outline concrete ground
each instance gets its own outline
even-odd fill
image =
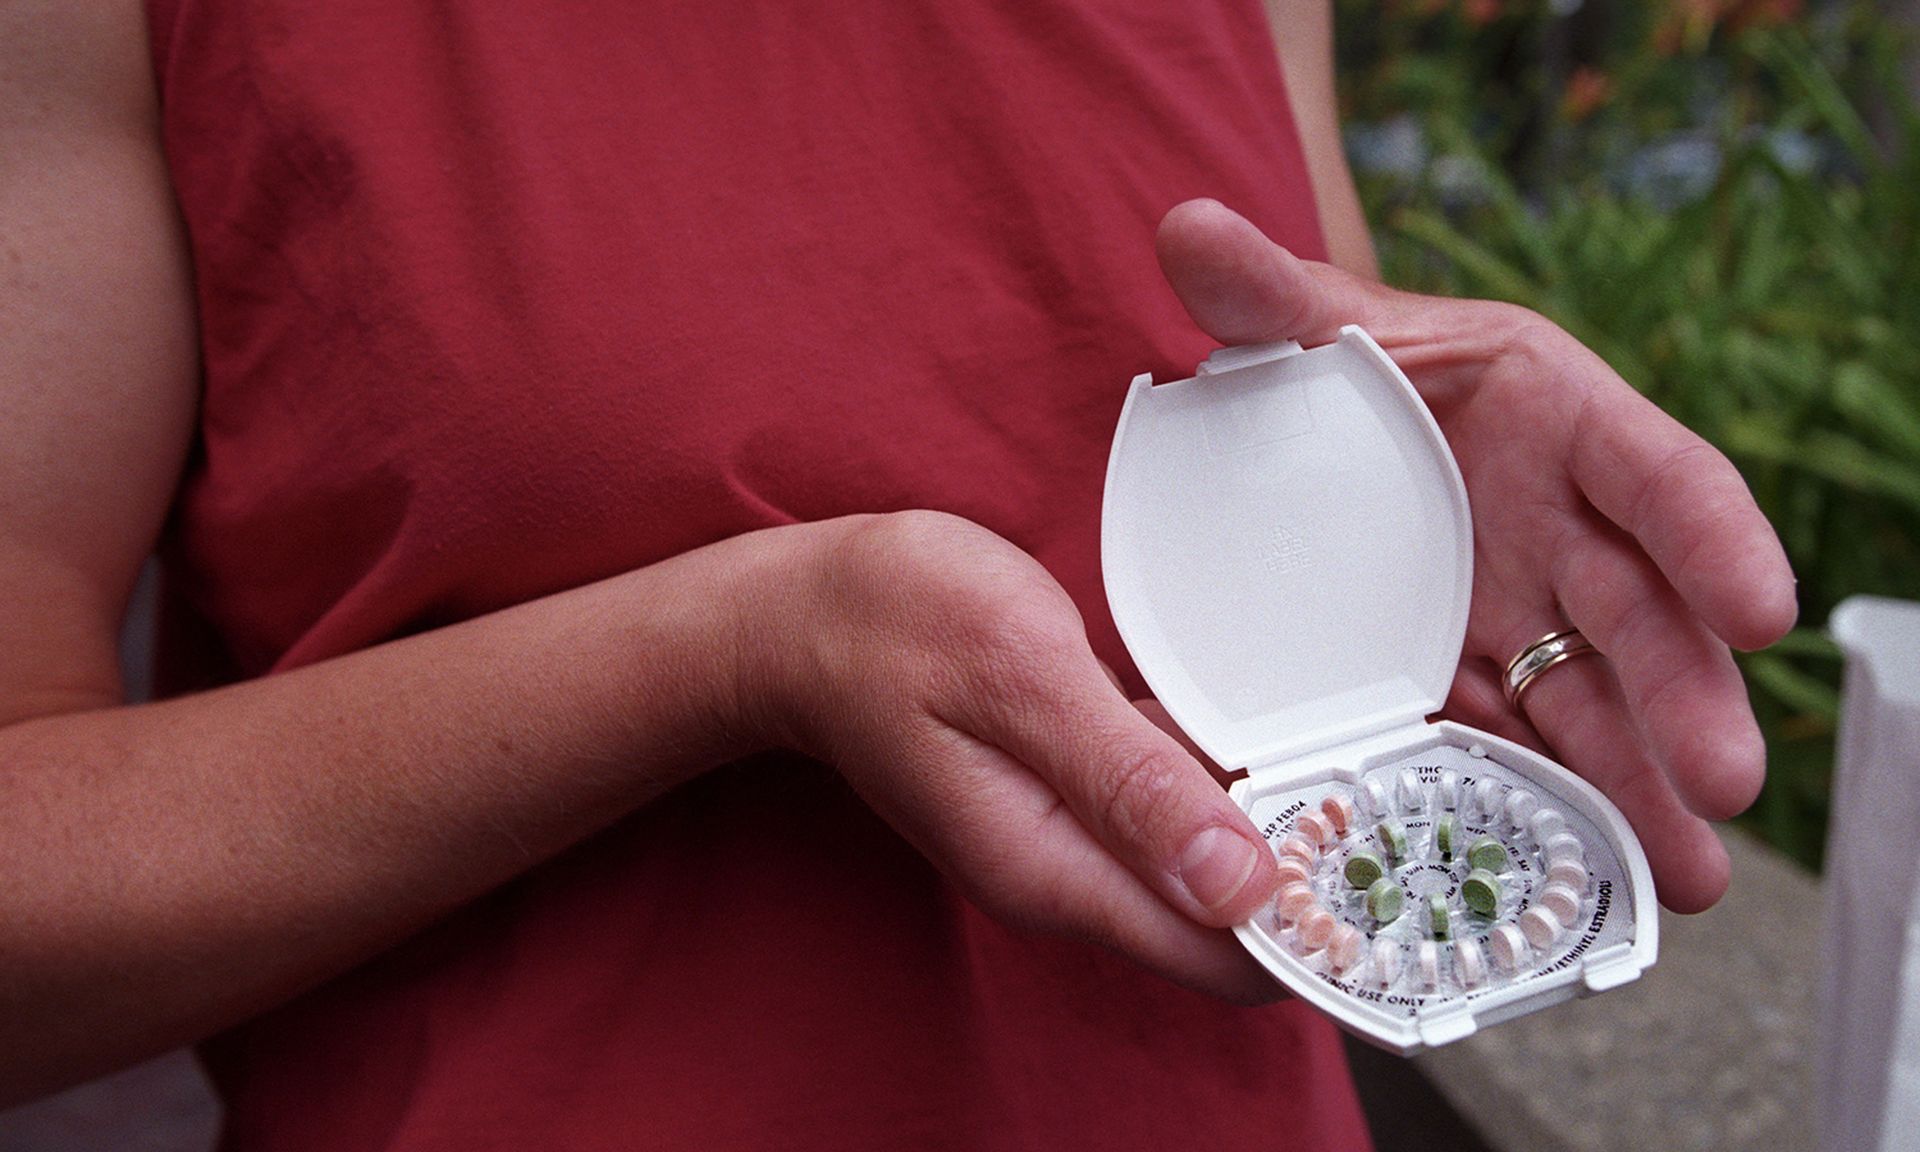
[[[1811,1152],[1819,1146],[1814,1125],[1814,1078],[1822,893],[1816,879],[1740,831],[1722,830],[1733,865],[1733,886],[1724,902],[1699,917],[1662,914],[1660,960],[1634,984],[1502,1024],[1412,1061],[1455,1107],[1500,1152],[1729,1152],[1763,1148],[1773,1152]]]

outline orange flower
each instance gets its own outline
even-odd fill
[[[1489,24],[1501,15],[1501,0],[1462,0],[1461,11],[1463,17],[1471,26],[1480,27]]]
[[[1612,93],[1612,81],[1607,74],[1593,67],[1582,65],[1575,69],[1568,80],[1561,104],[1561,113],[1565,119],[1577,123],[1587,118],[1608,100]]]
[[[1789,22],[1800,15],[1804,6],[1803,0],[1735,0],[1726,7],[1726,19],[1730,28],[1736,30],[1758,26],[1775,26]]]
[[[1716,30],[1724,26],[1730,31],[1737,32],[1750,27],[1779,25],[1796,19],[1804,10],[1805,0],[1673,0],[1655,32],[1655,48],[1660,54],[1669,56],[1681,51],[1697,53],[1705,49]]]

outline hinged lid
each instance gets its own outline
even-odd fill
[[[1219,350],[1191,379],[1154,386],[1146,376],[1132,382],[1110,457],[1103,512],[1102,557],[1108,599],[1123,639],[1150,686],[1185,732],[1224,767],[1249,768],[1410,723],[1438,710],[1451,684],[1464,638],[1470,598],[1472,537],[1465,487],[1439,428],[1403,373],[1365,332],[1351,325],[1331,344],[1303,351],[1291,343]]]

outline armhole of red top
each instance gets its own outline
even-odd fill
[[[144,0],[149,46],[156,88],[161,105],[164,109],[173,37],[183,0]]]

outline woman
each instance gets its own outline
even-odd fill
[[[1327,11],[1310,1],[1159,12],[1155,5],[586,6],[418,11],[394,6],[12,5],[0,43],[0,221],[5,221],[0,547],[8,643],[0,648],[5,1085],[16,1099],[176,1044],[198,1041],[227,1103],[229,1148],[1164,1145],[1236,1140],[1343,1149],[1366,1142],[1331,1029],[1303,1006],[1235,1007],[1275,992],[1225,931],[1271,897],[1273,859],[1203,766],[1157,725],[1106,616],[1095,566],[1099,478],[1125,378],[1187,369],[1213,341],[1322,340],[1364,322],[1423,389],[1460,459],[1477,511],[1475,607],[1451,713],[1556,751],[1615,797],[1646,844],[1667,904],[1701,909],[1726,887],[1726,859],[1702,819],[1730,816],[1758,789],[1763,751],[1727,646],[1770,643],[1794,618],[1791,575],[1735,472],[1558,330],[1519,308],[1407,296],[1376,285],[1333,127]],[[206,620],[231,685],[121,708],[112,639],[137,567],[158,542],[175,598]],[[1500,698],[1497,663],[1568,622],[1608,654],[1543,675],[1519,715]]]

